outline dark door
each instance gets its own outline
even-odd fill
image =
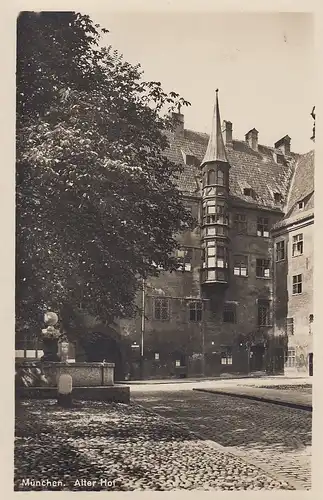
[[[250,352],[250,371],[262,371],[264,368],[264,350],[265,350],[263,345],[256,345],[251,347]]]
[[[313,353],[309,353],[309,376],[313,376]]]

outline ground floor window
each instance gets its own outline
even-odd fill
[[[41,339],[34,337],[26,336],[22,338],[17,338],[15,342],[16,357],[23,358],[37,358],[42,357],[43,353],[43,348]]]
[[[221,364],[224,365],[232,365],[232,348],[230,347],[222,347],[221,350]]]
[[[290,349],[289,347],[285,356],[285,366],[286,368],[295,367],[296,363],[296,355],[295,348],[291,347]]]

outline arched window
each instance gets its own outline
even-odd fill
[[[212,170],[209,170],[208,175],[208,185],[214,185],[215,183],[215,172],[212,168]]]
[[[220,169],[218,169],[217,172],[217,184],[223,186],[224,184],[224,172]]]

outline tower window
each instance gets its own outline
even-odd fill
[[[210,185],[214,185],[215,183],[215,171],[212,169],[208,171],[208,177],[207,184]]]
[[[224,172],[222,170],[218,168],[217,173],[217,184],[223,186],[224,184]]]

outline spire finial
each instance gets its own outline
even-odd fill
[[[203,160],[202,165],[208,162],[220,161],[227,162],[226,152],[222,135],[221,127],[221,123],[218,98],[218,93],[219,89],[217,87],[216,92],[216,97],[214,107],[214,111],[212,125],[212,130],[210,135],[209,140],[208,146]]]

